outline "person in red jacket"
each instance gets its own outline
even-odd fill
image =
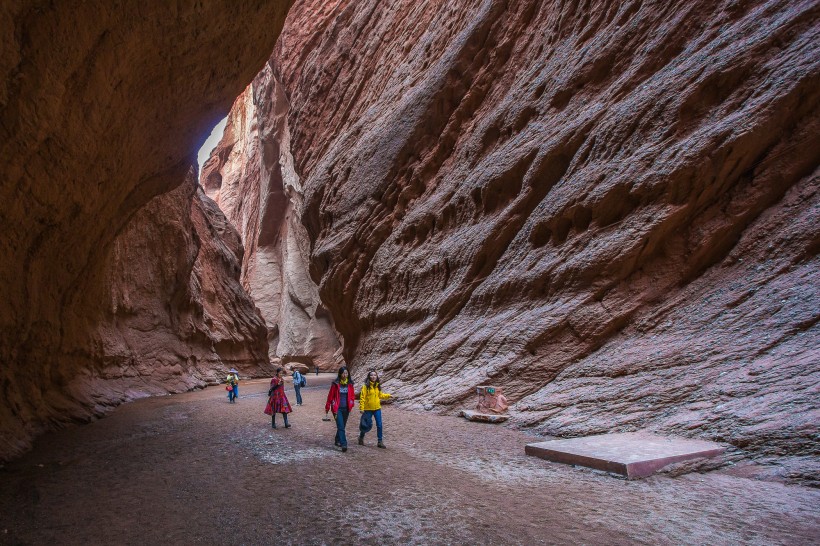
[[[355,401],[354,385],[347,369],[344,365],[338,372],[337,379],[331,384],[326,403],[326,413],[332,412],[336,422],[337,430],[335,438],[335,445],[341,448],[342,452],[347,452],[347,440],[345,430],[350,412],[353,408]]]
[[[277,413],[281,413],[283,417],[285,429],[292,427],[288,422],[288,413],[293,411],[285,394],[284,383],[284,369],[278,368],[274,377],[271,381],[268,393],[269,397],[264,413],[272,416],[272,428],[276,429],[277,427],[275,418]]]

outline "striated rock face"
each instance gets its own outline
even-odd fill
[[[220,381],[229,367],[236,367],[242,376],[273,373],[266,355],[265,324],[238,280],[243,251],[238,235],[216,205],[196,187],[196,177],[192,168],[185,182],[173,191],[155,198],[139,211],[114,241],[113,250],[104,266],[84,280],[85,289],[78,292],[79,301],[73,302],[76,315],[66,326],[66,351],[75,359],[79,375],[69,384],[68,393],[78,400],[93,399],[95,405],[105,406],[139,396],[182,391]]]
[[[290,148],[305,190],[303,218],[312,242],[311,272],[345,342],[345,354],[360,374],[368,367],[383,369],[388,387],[408,405],[446,410],[469,404],[475,384],[503,385],[517,423],[560,436],[646,429],[728,442],[760,460],[779,455],[783,474],[796,479],[818,479],[819,302],[820,148],[820,8],[815,1],[760,0],[736,1],[446,2],[304,1],[294,6],[274,54],[290,104]]]
[[[301,222],[302,187],[290,154],[290,137],[287,117],[289,105],[273,66],[268,64],[249,87],[239,96],[230,112],[223,137],[202,169],[201,182],[207,194],[214,199],[240,232],[247,252],[242,265],[242,282],[258,306],[268,326],[269,358],[285,364],[302,363],[312,371],[316,365],[327,371],[334,369],[340,357],[340,344],[330,315],[321,303],[317,286],[310,277],[308,264],[310,249],[307,233]]]
[[[37,433],[60,422],[90,418],[119,401],[152,393],[172,392],[213,381],[227,367],[236,366],[246,373],[268,372],[264,325],[238,282],[241,251],[238,237],[212,203],[197,194],[190,174],[195,152],[205,134],[264,63],[281,27],[289,2],[176,2],[160,5],[111,5],[105,2],[61,3],[15,1],[0,10],[0,160],[3,170],[0,197],[0,393],[0,460],[20,453]]]

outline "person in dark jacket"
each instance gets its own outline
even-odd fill
[[[326,405],[326,413],[332,412],[336,422],[337,431],[335,438],[335,445],[341,448],[342,452],[347,452],[347,441],[345,429],[350,412],[353,408],[355,401],[354,385],[349,375],[348,369],[343,366],[338,371],[337,379],[331,384],[328,395]]]

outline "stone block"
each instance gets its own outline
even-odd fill
[[[462,410],[460,415],[471,421],[494,423],[501,423],[509,419],[509,415],[503,414],[491,414],[468,410]]]
[[[554,440],[528,444],[525,448],[526,454],[539,457],[550,461],[583,466],[614,473],[630,478],[639,478],[648,476],[668,465],[703,458],[715,457],[725,452],[725,447],[713,442],[672,436],[664,436],[648,433],[616,433],[569,439]]]
[[[503,393],[503,389],[499,387],[487,385],[481,385],[476,387],[476,392],[478,396],[476,408],[474,413],[481,414],[505,414],[508,409],[508,402]]]

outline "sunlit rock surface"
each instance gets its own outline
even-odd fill
[[[503,385],[515,421],[543,433],[565,436],[643,429],[727,442],[760,461],[777,460],[786,479],[818,479],[819,296],[820,32],[820,8],[815,1],[751,1],[433,2],[361,0],[357,2],[306,0],[294,5],[274,55],[289,102],[290,150],[304,189],[303,220],[312,241],[311,271],[358,374],[370,367],[382,369],[391,391],[407,405],[450,411],[469,403],[476,384]]]
[[[122,400],[153,393],[178,391],[215,380],[220,371],[236,364],[249,372],[267,373],[265,328],[239,283],[240,241],[211,202],[198,198],[190,174],[196,151],[208,131],[263,65],[273,46],[290,2],[191,2],[114,4],[96,1],[78,3],[13,1],[0,8],[0,202],[0,356],[0,460],[20,453],[37,433],[59,423],[90,418]]]
[[[269,63],[236,101],[229,115],[223,137],[202,169],[201,182],[207,194],[213,198],[240,232],[247,251],[242,266],[242,281],[263,315],[268,328],[269,354],[273,361],[285,364],[297,362],[307,365],[311,372],[317,366],[326,371],[334,370],[338,361],[340,344],[330,315],[321,303],[317,286],[309,276],[310,243],[300,217],[302,188],[298,175],[294,172],[287,119],[289,104],[273,67]]]

